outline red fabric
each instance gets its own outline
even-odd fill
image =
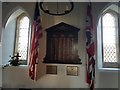
[[[90,86],[90,80],[89,77],[90,79],[89,74],[87,68],[86,70],[86,81]]]
[[[35,14],[33,23],[32,27],[31,36],[31,41],[30,50],[30,54],[29,69],[29,75],[32,80],[36,79],[35,78],[36,65],[38,60],[39,46],[39,42],[38,42],[40,37],[42,36],[42,28],[40,22],[40,17],[38,3],[36,3]]]
[[[91,44],[90,45],[88,49],[87,47],[87,53],[92,56],[94,56],[95,52],[94,47],[94,42]]]
[[[87,21],[86,25],[87,23],[86,28],[86,39],[87,37],[86,46],[86,50],[87,56],[86,60],[87,58],[86,63],[86,82],[88,83],[90,90],[94,90],[94,86],[95,72],[95,61],[94,57],[95,53],[95,47],[93,39],[93,20],[91,12],[92,7],[91,9],[91,3],[90,3],[87,8]]]

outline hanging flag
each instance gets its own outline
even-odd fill
[[[93,32],[93,20],[91,12],[92,8],[91,7],[91,3],[89,3],[87,7],[87,13],[86,28],[86,55],[87,53],[86,57],[87,61],[86,59],[86,80],[89,85],[90,89],[91,90],[95,89],[94,88],[95,74],[95,61],[94,57],[95,53],[94,41],[93,36],[94,35]]]
[[[34,20],[32,26],[31,36],[30,51],[30,55],[29,70],[29,75],[33,81],[35,79],[36,67],[37,62],[38,64],[38,60],[39,46],[39,42],[38,42],[40,37],[42,37],[42,30],[40,17],[39,6],[37,1],[34,14]]]

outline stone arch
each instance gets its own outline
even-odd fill
[[[110,9],[118,13],[119,15],[120,13],[119,11],[120,7],[119,8],[118,3],[108,3],[100,12],[98,15],[97,20],[96,18],[97,21],[96,26],[97,26],[100,18],[103,12],[104,12],[109,9]]]
[[[97,18],[96,16],[96,25],[95,23],[96,27],[97,32],[96,30],[97,36],[96,34],[97,42],[97,47],[96,48],[100,47],[99,48],[98,50],[97,48],[97,57],[98,55],[97,59],[97,63],[98,67],[97,65],[98,68],[102,68],[103,63],[102,62],[102,58],[101,60],[102,54],[99,52],[101,52],[100,48],[101,46],[101,42],[102,44],[101,39],[97,38],[100,37],[101,37],[99,33],[101,33],[101,17],[103,14],[105,12],[110,9],[115,12],[119,14],[120,14],[119,9],[120,7],[118,7],[118,3],[115,3],[111,2],[113,3],[109,3],[106,5],[105,6],[99,13]],[[98,44],[98,42],[99,42],[99,43]],[[98,60],[98,58],[99,58],[99,59]]]
[[[14,19],[22,13],[24,13],[22,12],[26,13],[26,14],[29,18],[31,22],[31,17],[30,16],[26,10],[20,6],[18,6],[16,7],[9,12],[7,16],[6,16],[4,21],[3,22],[3,28],[6,28],[7,24],[12,20]]]
[[[14,49],[14,43],[15,33],[16,27],[16,23],[15,22],[17,21],[13,22],[13,24],[11,26],[15,27],[13,28],[10,27],[9,29],[10,24],[9,26],[10,23],[11,25],[11,22],[15,20],[17,17],[23,13],[27,14],[26,15],[29,19],[31,21],[30,15],[28,13],[25,9],[20,6],[18,6],[16,7],[10,11],[8,13],[5,17],[3,23],[2,27],[2,31],[1,35],[2,33],[1,37],[2,36],[1,40],[2,46],[2,48],[7,48],[8,46],[7,47],[6,42],[8,43],[11,49],[10,49],[8,53],[5,52],[7,52],[7,49],[4,49],[3,53],[7,53],[6,54],[7,58],[5,60],[5,56],[2,56],[2,64],[6,64],[7,63],[9,59],[9,55],[13,55],[14,51],[13,47]],[[6,41],[7,39],[9,41]],[[12,35],[11,33],[12,31]],[[11,40],[11,44],[10,42]]]

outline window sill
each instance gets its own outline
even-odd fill
[[[4,66],[3,64],[2,69],[9,67],[20,68],[27,68],[29,66],[27,65],[22,65],[14,66],[7,64],[5,65]]]
[[[116,72],[120,71],[120,68],[99,68],[98,71],[101,72]]]
[[[29,66],[27,65],[19,65],[17,66],[11,66],[14,67],[26,68]]]
[[[28,67],[28,65],[18,65],[24,67]]]

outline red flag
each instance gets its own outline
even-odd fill
[[[39,42],[38,41],[39,39],[42,35],[42,29],[41,24],[40,15],[38,3],[37,1],[34,14],[34,20],[32,25],[31,38],[30,52],[30,56],[29,69],[29,75],[33,81],[35,79],[35,75],[36,65],[38,61],[38,56],[39,50],[38,46],[39,48]]]
[[[93,34],[93,20],[91,12],[92,7],[91,9],[91,2],[87,7],[87,17],[86,24],[87,22],[86,29],[86,51],[87,55],[86,66],[86,81],[89,85],[90,90],[94,90],[94,86],[95,74],[95,59],[94,58],[95,52],[94,48],[95,49],[94,45]]]

